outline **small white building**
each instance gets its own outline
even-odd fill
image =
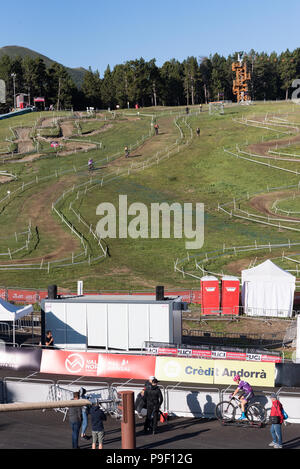
[[[67,297],[43,300],[41,304],[42,314],[42,335],[50,329],[54,337],[55,347],[64,348],[86,349],[90,347],[108,350],[140,350],[145,346],[145,342],[175,343],[180,344],[182,340],[182,310],[185,304],[181,301],[181,297],[166,298],[158,301],[154,295],[87,295],[83,296]]]

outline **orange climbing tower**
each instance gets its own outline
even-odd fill
[[[235,80],[233,80],[233,94],[237,96],[237,103],[251,100],[248,89],[248,83],[251,78],[250,72],[247,71],[247,66],[245,62],[243,63],[239,56],[237,62],[232,63],[232,71],[235,72]]]

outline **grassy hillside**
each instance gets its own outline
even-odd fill
[[[189,260],[183,263],[185,271],[196,272],[194,259],[201,259],[211,251],[222,250],[224,246],[235,246],[274,243],[298,242],[299,233],[226,216],[218,210],[218,204],[240,199],[247,199],[247,193],[265,193],[267,187],[277,187],[298,184],[299,175],[240,159],[225,153],[224,148],[234,149],[237,145],[251,145],[274,139],[274,132],[264,128],[246,127],[233,119],[256,114],[261,120],[268,113],[284,116],[291,113],[291,120],[300,122],[300,111],[290,103],[258,104],[248,107],[228,106],[224,115],[210,116],[205,106],[204,112],[173,119],[182,109],[144,109],[138,114],[132,111],[127,114],[117,113],[115,119],[108,113],[99,115],[97,120],[72,120],[74,138],[79,143],[86,138],[91,142],[101,142],[101,147],[86,153],[82,151],[63,155],[47,154],[32,161],[4,162],[1,169],[17,173],[19,180],[0,185],[0,200],[7,193],[8,187],[11,191],[36,177],[38,182],[0,206],[2,221],[2,238],[18,232],[31,220],[35,233],[27,251],[20,251],[13,260],[45,263],[57,253],[60,259],[80,252],[81,246],[78,240],[51,210],[51,204],[64,193],[57,206],[66,219],[80,231],[87,244],[91,262],[67,267],[47,270],[0,270],[0,284],[7,286],[42,287],[55,283],[64,288],[75,289],[77,279],[83,279],[85,290],[153,290],[156,285],[164,285],[168,288],[199,288],[199,279],[174,272],[174,261],[187,257],[184,238],[154,239],[149,234],[148,238],[107,239],[103,241],[109,249],[109,257],[94,263],[98,248],[91,235],[89,227],[95,228],[100,218],[96,213],[97,206],[104,201],[118,207],[120,195],[127,195],[129,205],[135,202],[143,203],[150,213],[152,203],[173,202],[205,203],[205,236],[203,248],[198,252],[189,251]],[[206,263],[206,268],[215,271],[237,274],[254,259],[281,257],[282,250],[237,253],[213,258]],[[10,132],[9,127],[24,125],[33,126],[33,114],[0,122],[0,134],[1,142]],[[159,124],[159,135],[150,134],[152,115]],[[86,170],[87,158],[94,158],[96,170],[91,174]],[[13,236],[10,241],[0,240],[1,253],[16,242]],[[124,145],[134,145],[136,141],[128,159],[123,158]],[[284,161],[282,167],[297,168],[297,163]],[[202,131],[200,137],[195,136],[198,125]],[[41,117],[49,117],[49,113],[40,113]],[[0,266],[9,261],[0,260]]]
[[[43,60],[47,68],[52,67],[50,66],[57,61],[51,59],[40,53],[24,47],[18,46],[5,46],[0,49],[0,58],[5,55],[7,55],[12,58],[28,56],[33,59],[40,58]],[[83,78],[86,71],[85,69],[81,67],[75,68],[65,67],[76,85],[76,86],[80,87],[83,81]]]

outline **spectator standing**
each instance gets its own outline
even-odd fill
[[[103,449],[103,445],[104,435],[105,435],[103,422],[106,420],[106,416],[103,410],[101,409],[100,404],[96,404],[98,405],[93,405],[91,408],[91,412],[92,434],[92,449],[96,449],[96,445],[98,440],[98,449]]]
[[[82,410],[82,421],[81,434],[81,438],[88,440],[90,438],[86,435],[86,431],[88,424],[88,418],[89,410],[89,406],[83,406],[81,410]],[[80,388],[79,395],[80,399],[88,399],[86,395],[86,391],[84,388]]]
[[[197,136],[200,136],[200,129],[201,128],[197,127],[196,132]]]
[[[284,420],[283,412],[283,408],[275,393],[271,394],[272,405],[270,413],[270,418],[271,426],[270,430],[272,437],[272,442],[268,445],[278,449],[282,449],[282,424]]]
[[[151,388],[152,384],[152,382],[155,378],[155,376],[150,376],[147,381],[146,381],[144,385],[144,389],[147,390],[149,388]]]
[[[54,339],[51,331],[49,329],[46,333],[45,344],[48,347],[53,347],[54,345]]]
[[[135,410],[140,418],[142,418],[142,409],[145,408],[146,408],[145,393],[145,388],[144,387],[138,394],[135,401]]]
[[[163,402],[163,397],[160,389],[158,386],[158,382],[155,377],[152,381],[151,387],[145,390],[145,397],[147,408],[147,413],[144,426],[144,432],[146,433],[152,430],[152,433],[155,434],[157,430],[157,425],[159,414],[160,407]]]
[[[159,125],[157,124],[154,125],[155,135],[158,135],[159,131]]]
[[[82,422],[82,412],[80,407],[70,407],[68,412],[69,414],[69,421],[71,425],[72,431],[72,448],[74,449],[79,449],[78,442],[81,424]],[[79,400],[79,392],[74,392],[73,395],[73,400]]]

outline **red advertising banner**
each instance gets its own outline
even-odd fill
[[[38,291],[38,296],[40,302],[43,298],[44,299],[48,297],[48,292],[46,291],[40,291],[39,293]]]
[[[33,290],[2,288],[4,289],[0,289],[0,297],[7,298],[8,301],[11,301],[23,303],[35,303],[40,301],[48,296],[47,290]],[[181,296],[183,301],[189,303],[201,303],[200,290],[187,290],[183,291],[166,291],[164,296]],[[126,295],[130,293],[126,292],[120,292],[116,291],[108,292],[103,292],[88,292],[83,295],[89,295],[93,294],[98,295]],[[155,299],[155,293],[151,292],[131,292],[130,295],[152,295]],[[74,293],[70,293],[70,295],[76,295],[75,291]]]
[[[9,301],[25,303],[36,303],[37,299],[37,291],[21,290],[14,290],[8,289],[7,292],[7,300]]]
[[[156,357],[152,357],[139,355],[106,354],[99,354],[99,355],[97,376],[119,378],[132,379],[145,380],[149,378],[149,376],[154,376],[155,372]]]
[[[0,358],[0,368],[10,369],[16,371],[33,371],[38,372],[40,371],[40,367],[42,351],[40,348],[17,348],[9,346],[1,347]]]
[[[139,355],[111,354],[101,353],[75,352],[59,350],[44,350],[42,354],[41,369],[41,373],[67,374],[85,376],[95,376],[118,378],[146,380],[149,376],[153,376],[155,372],[155,367],[156,357],[152,357]]]
[[[43,373],[64,374],[87,376],[97,376],[98,360],[98,353],[76,352],[57,350],[46,350],[44,349],[42,354],[41,367],[40,371]]]
[[[153,355],[163,356],[170,355],[181,357],[206,358],[213,358],[230,360],[249,361],[267,362],[278,363],[282,362],[282,358],[280,356],[263,354],[257,353],[235,352],[218,350],[188,349],[167,348],[151,347],[146,348],[147,353],[151,353]]]

